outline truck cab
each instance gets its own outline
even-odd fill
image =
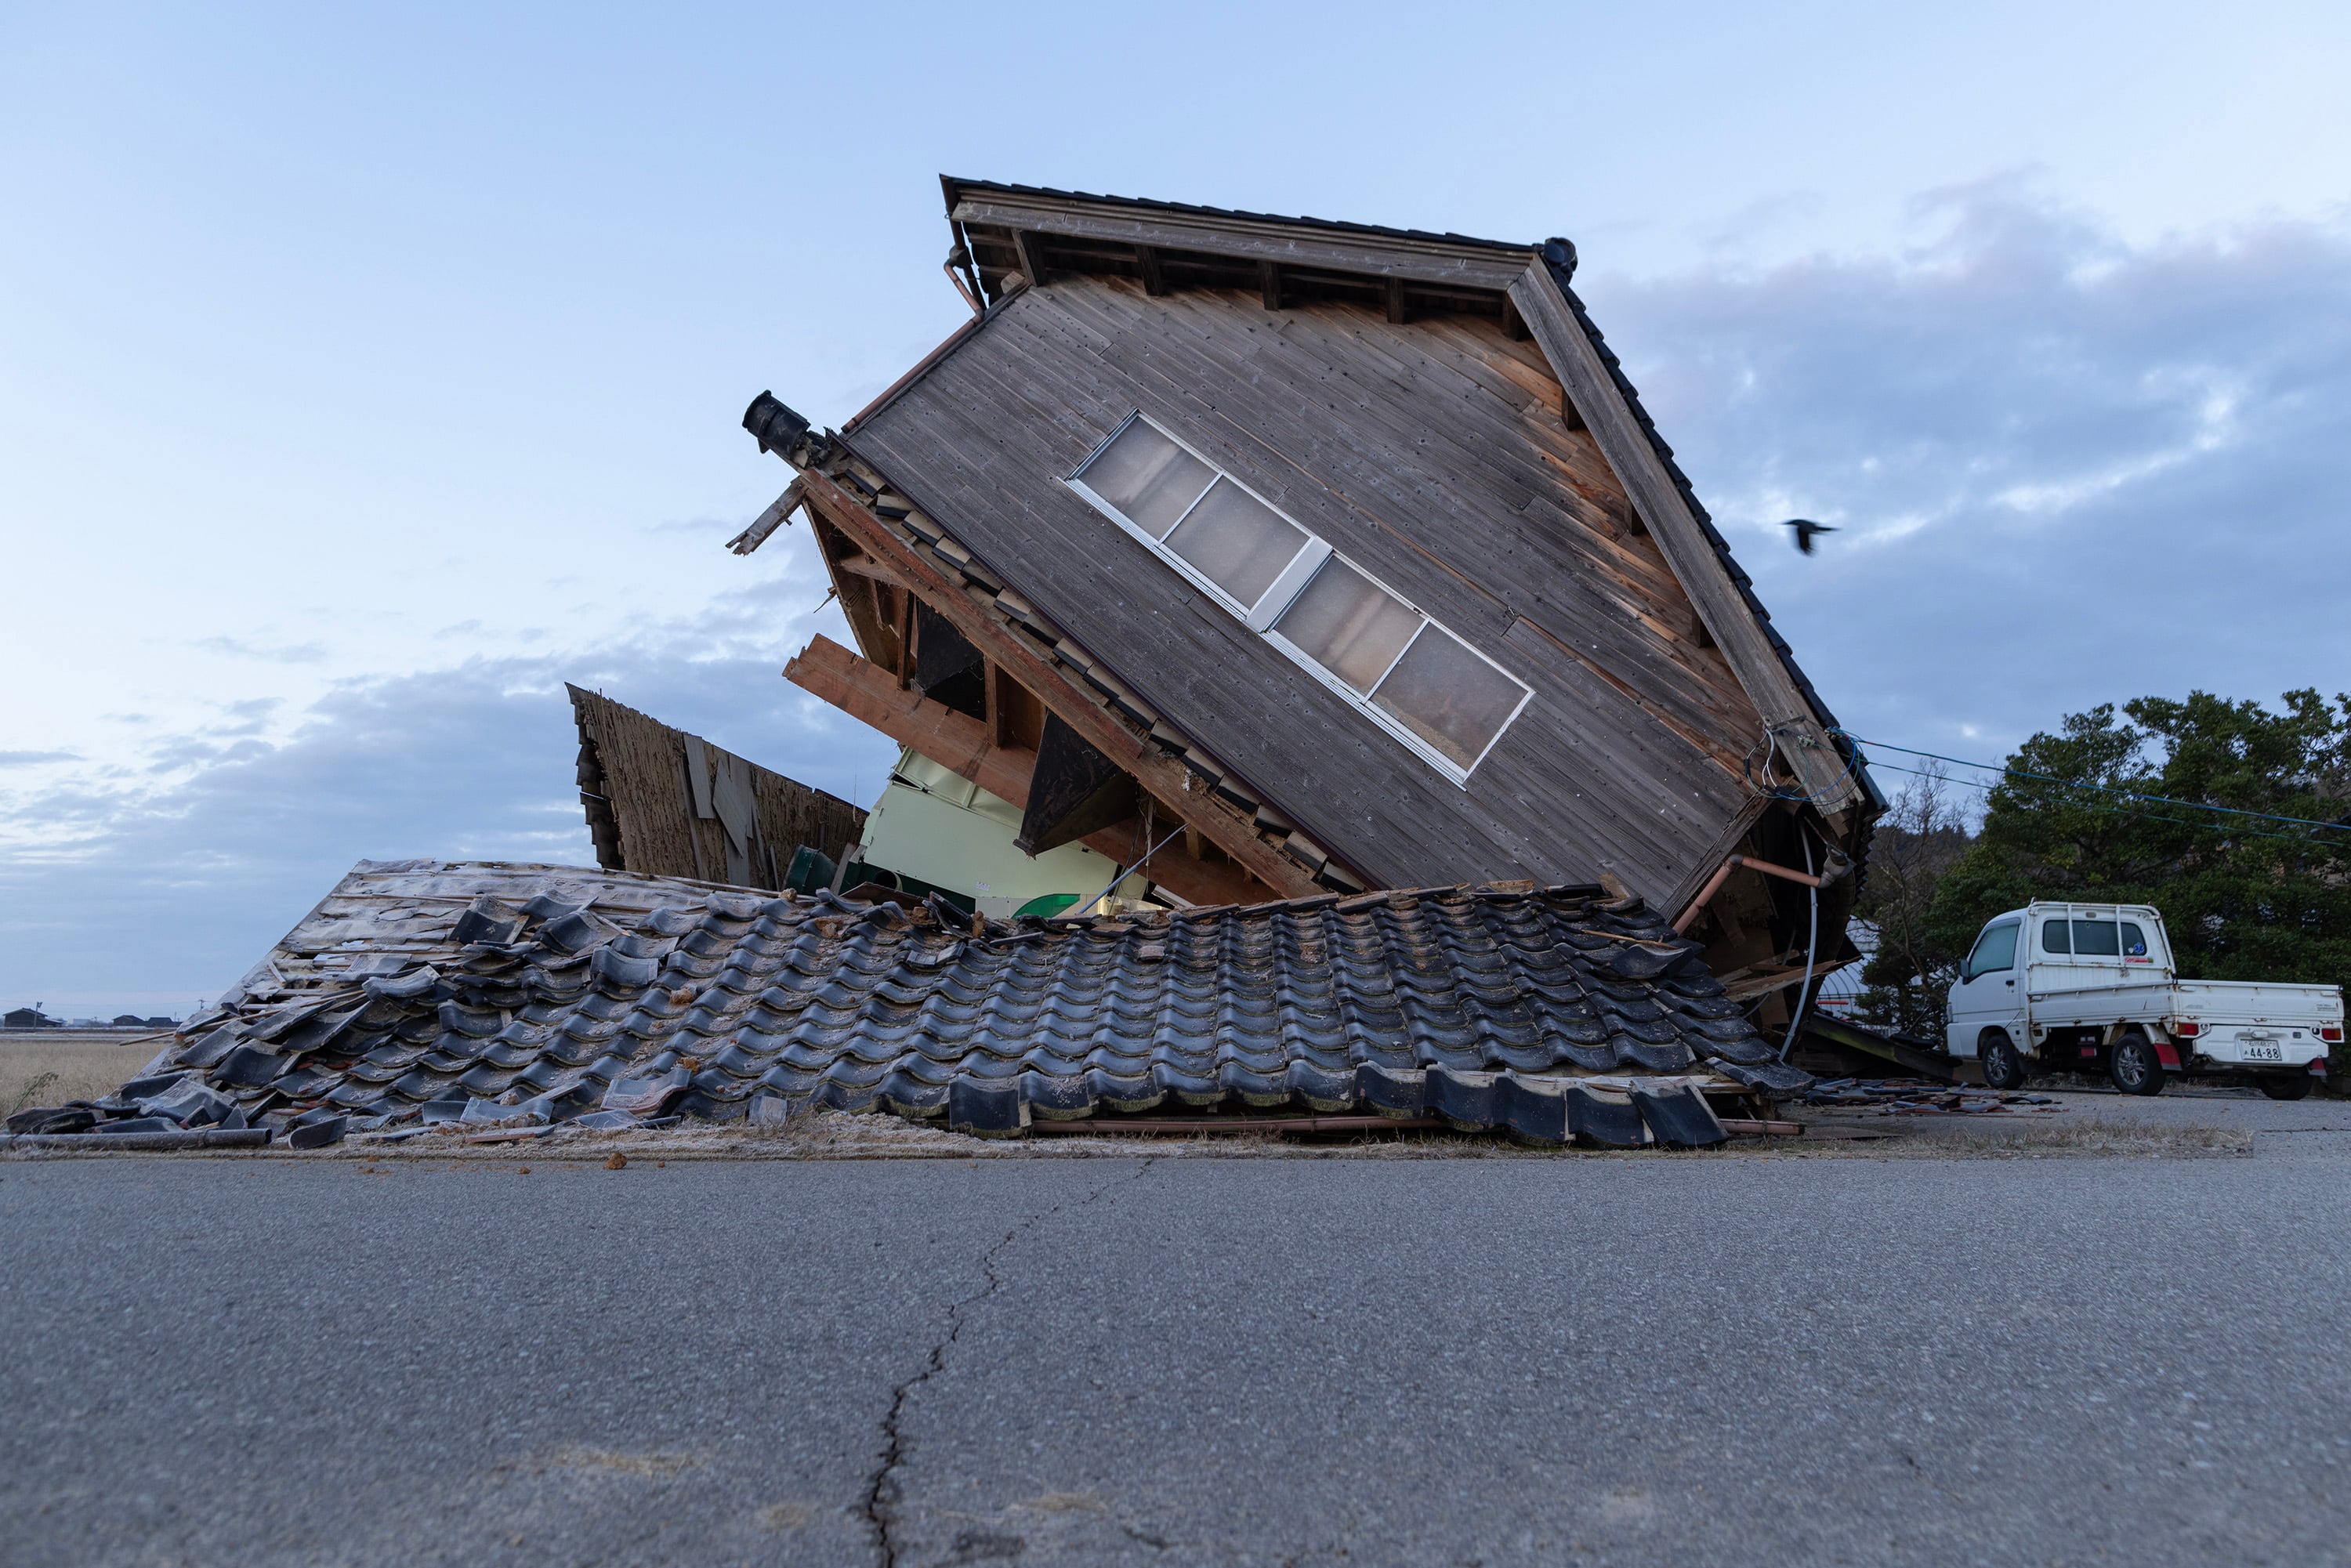
[[[2275,1098],[2299,1098],[2325,1072],[2329,1048],[2342,1040],[2343,1009],[2340,988],[2329,986],[2180,980],[2161,914],[2150,905],[2037,902],[1986,923],[1949,991],[1946,1044],[1950,1055],[1979,1060],[1988,1083],[2014,1088],[2029,1071],[2105,1071],[2126,1092],[2154,1093],[2171,1074],[2224,1073],[2250,1079]]]

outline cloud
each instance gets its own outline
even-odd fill
[[[57,762],[79,760],[79,753],[62,750],[37,751],[28,750],[0,751],[0,768],[12,767],[25,767]]]
[[[304,664],[323,663],[329,655],[326,646],[319,642],[266,646],[245,640],[223,636],[211,636],[195,641],[194,646],[235,656],[279,664]]]
[[[2016,179],[1936,192],[1918,205],[1928,236],[1904,255],[1804,260],[1760,271],[1708,270],[1646,282],[1593,279],[1586,292],[1653,413],[1823,696],[1855,730],[1927,747],[1976,734],[1975,753],[1989,754],[2094,703],[2199,687],[2255,698],[2337,680],[2351,643],[2328,601],[2351,557],[2351,233],[2329,224],[2280,222],[2135,247]],[[1808,515],[1839,528],[1811,558],[1795,555],[1776,521]]]
[[[360,859],[418,856],[593,864],[573,775],[577,743],[564,682],[598,689],[778,770],[843,795],[877,787],[895,749],[780,679],[783,659],[805,641],[810,622],[782,609],[809,598],[805,583],[789,580],[722,597],[693,622],[648,625],[595,649],[464,662],[453,667],[342,683],[302,715],[283,740],[214,738],[214,726],[165,737],[154,750],[174,771],[149,788],[100,777],[73,779],[12,800],[8,818],[26,838],[0,863],[0,992],[215,991],[232,982]]]

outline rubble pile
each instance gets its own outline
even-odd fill
[[[2049,1095],[1974,1087],[1959,1087],[1917,1079],[1866,1080],[1849,1078],[1817,1082],[1799,1096],[1800,1103],[1812,1106],[1874,1109],[1890,1114],[1922,1115],[2001,1114],[2017,1109],[2060,1108],[2060,1103]]]
[[[104,1106],[56,1109],[26,1130],[263,1128],[302,1146],[411,1127],[637,1126],[667,1116],[785,1124],[814,1109],[882,1110],[989,1135],[1019,1135],[1032,1120],[1133,1114],[1163,1104],[1426,1116],[1541,1143],[1714,1145],[1726,1136],[1704,1094],[1787,1094],[1812,1081],[1781,1063],[1684,940],[1638,902],[1593,888],[1517,884],[1322,897],[1120,918],[988,920],[936,899],[916,906],[710,891],[688,904],[667,886],[658,905],[476,896],[429,942],[408,925],[371,951],[366,936],[344,936],[297,991],[248,995],[192,1024],[148,1071]],[[330,897],[335,932],[369,928]],[[437,886],[462,880],[463,867],[433,865]]]

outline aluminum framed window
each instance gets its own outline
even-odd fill
[[[1062,482],[1193,583],[1452,781],[1465,788],[1468,777],[1531,698],[1531,687],[1138,411],[1129,415]]]

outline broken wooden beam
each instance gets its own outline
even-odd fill
[[[987,723],[897,686],[895,674],[820,635],[785,667],[785,678],[959,777],[1025,810],[1037,753],[993,744]],[[1200,862],[1165,852],[1153,859],[1144,873],[1183,900],[1198,905],[1263,902],[1270,890],[1234,863]],[[1107,828],[1089,833],[1077,841],[1119,864],[1128,864],[1147,847],[1124,828]]]
[[[1217,844],[1237,865],[1280,897],[1308,897],[1327,891],[1303,868],[1259,836],[1252,823],[1209,791],[1195,787],[1183,762],[1160,751],[1124,727],[1059,666],[971,599],[961,587],[892,532],[842,488],[819,471],[804,472],[810,506],[817,515],[915,585],[925,601],[1054,715],[1134,775],[1146,792],[1183,809],[1178,813]],[[1188,899],[1180,883],[1170,877],[1166,884]]]

